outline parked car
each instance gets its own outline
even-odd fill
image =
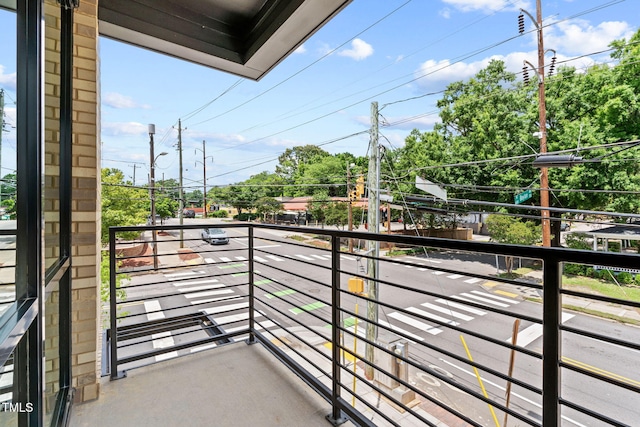
[[[228,244],[229,240],[228,236],[225,230],[218,228],[205,228],[201,233],[201,239],[211,244]]]
[[[187,209],[183,210],[183,218],[195,218],[195,211],[191,209]]]
[[[570,230],[570,224],[566,222],[562,222],[560,226],[560,230],[562,231],[566,231]]]

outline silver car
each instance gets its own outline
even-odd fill
[[[205,228],[201,233],[201,239],[211,244],[229,244],[229,239],[226,232],[222,229],[218,228]]]

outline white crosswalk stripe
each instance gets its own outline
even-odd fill
[[[423,303],[420,305],[424,307],[438,312],[443,313],[452,317],[454,317],[464,321],[469,321],[474,319],[473,317],[465,314],[459,313],[448,308],[429,303]]]
[[[285,261],[285,260],[274,255],[267,255],[266,257],[273,260],[277,262],[280,262]]]
[[[458,274],[455,274],[447,276],[447,278],[452,279],[457,279],[463,277],[463,275]]]
[[[174,282],[173,285],[177,287],[187,286],[204,284],[215,283],[219,281],[216,279],[205,279],[201,280],[184,282]]]
[[[349,256],[344,255],[340,255],[340,257],[341,259],[346,260],[355,261],[356,259],[356,258]]]
[[[235,256],[237,257],[233,257],[237,260],[241,261],[245,261],[248,259],[242,256]]]
[[[206,258],[204,259],[206,263],[211,264],[215,263],[216,261],[214,259],[210,258]]]
[[[401,333],[407,336],[412,338],[417,341],[424,341],[424,338],[414,334],[410,332],[391,324],[382,320],[378,320],[380,324],[393,330]]]
[[[261,263],[267,263],[270,261],[263,259],[265,258],[262,258],[258,256],[254,256],[254,260],[255,260]]]
[[[432,274],[437,275],[441,275],[446,274],[446,272],[440,271],[433,271]]]
[[[413,318],[397,312],[389,313],[389,316],[413,327],[433,335],[436,335],[442,332],[442,330],[417,320]]]
[[[220,257],[220,260],[224,262],[230,262],[231,260],[230,258],[226,257]]]
[[[495,300],[493,300],[468,293],[461,293],[460,296],[451,296],[454,298],[463,300],[469,302],[474,302],[478,303],[478,301],[504,308],[509,307],[509,305]]]
[[[512,299],[498,296],[485,292],[473,290],[472,293],[478,295],[485,297],[496,299],[496,300],[511,304],[517,304],[520,302],[519,301]]]
[[[413,313],[420,315],[424,317],[444,323],[446,323],[454,326],[458,326],[459,324],[460,323],[454,321],[425,311],[414,307],[408,307],[407,310]]]
[[[482,280],[483,279],[476,278],[472,278],[470,279],[464,281],[464,282],[469,284],[473,284],[478,282]]]
[[[174,273],[168,274],[164,274],[164,277],[170,279],[183,277],[192,275],[205,274],[207,273],[204,271],[187,271],[189,272]]]
[[[471,307],[458,303],[442,299],[437,299],[436,302],[461,310],[469,312],[477,315],[482,316],[486,314],[487,313],[483,311],[473,307]]]
[[[317,259],[324,260],[322,261],[328,260],[324,257],[320,255],[314,254],[312,255],[311,256]],[[330,255],[329,258],[327,258],[330,259],[331,259]]]
[[[234,291],[230,289],[222,289],[220,290],[212,290],[194,293],[192,294],[185,294],[184,296],[189,299],[207,297],[209,296],[222,295],[233,293]]]
[[[249,304],[248,302],[241,302],[243,303],[234,304],[230,304],[223,306],[201,309],[200,311],[204,312],[208,314],[214,314],[223,312],[236,310],[248,308]]]
[[[298,254],[296,254],[296,256],[304,260],[311,261],[315,260],[314,259],[310,257],[304,255]]]

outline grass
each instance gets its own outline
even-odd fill
[[[576,276],[563,276],[563,287],[572,288],[575,290],[587,291],[609,297],[636,302],[640,302],[640,287],[632,286],[624,286],[613,283],[604,282],[600,280],[586,277]]]
[[[631,324],[638,326],[640,324],[637,320],[615,315],[613,314],[590,309],[577,306],[570,305],[566,304],[562,307],[573,311],[579,312],[615,321],[620,323]]]
[[[307,238],[303,236],[299,235],[288,235],[287,238],[298,241],[303,242],[307,240]]]

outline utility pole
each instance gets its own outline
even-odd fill
[[[368,240],[367,278],[367,312],[366,339],[365,358],[370,363],[365,366],[365,377],[372,381],[374,373],[373,365],[375,346],[369,342],[376,342],[378,335],[377,324],[378,320],[378,287],[379,251],[380,245],[378,241]],[[369,233],[379,234],[379,170],[380,166],[378,136],[378,102],[371,102],[371,133],[370,138],[368,176],[368,211],[367,220]]]
[[[178,141],[179,163],[179,222],[182,227],[183,224],[184,197],[183,184],[183,167],[182,144],[182,136],[181,119],[179,119],[178,126]],[[180,248],[184,248],[183,228],[180,228]]]
[[[353,216],[352,203],[353,201],[351,196],[350,183],[350,177],[351,163],[347,161],[347,195],[349,199],[348,202],[348,231],[353,231]],[[348,238],[348,249],[349,253],[353,253],[353,239]]]
[[[133,186],[136,186],[136,169],[141,166],[138,166],[138,165],[134,163],[133,165],[128,165],[132,167],[133,167]]]
[[[155,227],[156,223],[155,218],[155,169],[154,144],[155,124],[148,124],[148,131],[150,139],[150,180],[149,186],[151,206],[151,225]],[[153,259],[154,270],[158,270],[157,249],[157,236],[155,228],[152,231]]]
[[[3,176],[2,167],[2,137],[4,130],[4,90],[0,88],[0,180]],[[0,204],[2,200],[2,185],[0,182]]]
[[[202,143],[203,159],[203,218],[207,218],[207,194],[206,171],[206,151],[205,142],[203,139]]]
[[[546,103],[545,96],[545,62],[544,58],[545,54],[543,35],[542,12],[541,0],[536,0],[536,18],[524,9],[520,9],[523,13],[527,14],[536,26],[538,39],[538,64],[537,68],[527,61],[525,61],[525,80],[526,78],[526,65],[528,65],[536,71],[538,82],[539,112],[539,131],[538,135],[540,140],[540,155],[547,153]],[[542,243],[544,247],[551,247],[550,219],[550,211],[543,208],[549,208],[549,192],[548,171],[548,167],[540,167],[540,204],[543,209],[541,211],[542,233]],[[522,14],[519,18],[520,29],[520,33],[524,33],[524,26]]]

